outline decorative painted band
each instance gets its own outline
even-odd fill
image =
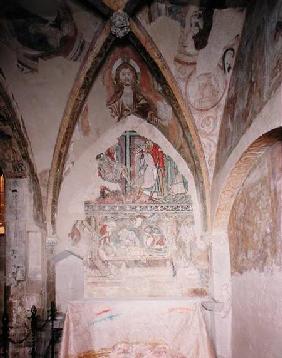
[[[87,217],[91,216],[95,213],[100,212],[109,212],[113,213],[122,212],[136,213],[143,212],[141,213],[148,212],[189,212],[192,214],[193,210],[192,209],[192,203],[178,204],[159,204],[155,203],[149,204],[99,204],[89,201],[84,201],[84,212]]]

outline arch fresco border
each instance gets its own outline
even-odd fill
[[[12,136],[15,140],[19,150],[22,161],[26,164],[28,171],[25,176],[29,177],[33,185],[33,200],[34,204],[33,209],[33,215],[35,220],[39,227],[45,230],[45,217],[43,207],[42,197],[41,190],[38,177],[33,158],[32,150],[26,129],[24,125],[24,122],[18,110],[13,94],[9,90],[5,82],[4,74],[0,73],[0,97],[3,101],[4,107],[0,108],[0,112],[4,111],[2,116],[8,118],[8,125],[12,132]],[[5,177],[5,170],[4,175]]]
[[[71,138],[81,110],[90,91],[95,78],[105,59],[116,39],[110,32],[110,22],[108,21],[93,41],[90,48],[77,76],[69,96],[61,122],[54,150],[48,184],[47,205],[47,234],[52,237],[56,234],[56,216],[59,194],[62,181],[64,166]],[[193,169],[191,168],[199,184],[199,193],[202,204],[203,211],[202,215],[204,226],[210,227],[209,212],[210,193],[208,173],[203,150],[194,122],[192,115],[186,104],[175,79],[159,50],[149,35],[139,22],[135,19],[130,21],[131,29],[129,36],[129,44],[135,46],[141,47],[141,56],[152,71],[151,67],[156,70],[161,81],[161,85],[165,87],[165,94],[169,99],[174,111],[177,115],[178,122],[185,136],[186,143],[189,149],[192,153]]]
[[[213,231],[219,231],[223,230],[226,231],[228,226],[230,214],[237,194],[248,175],[259,158],[265,153],[268,148],[277,142],[282,140],[282,127],[277,127],[263,134],[252,143],[248,147],[243,153],[230,172],[225,182],[225,184],[219,196],[218,204],[216,208],[213,223]]]
[[[87,54],[77,75],[74,83],[69,95],[62,119],[60,125],[54,150],[48,182],[46,215],[47,223],[47,233],[49,237],[55,235],[56,215],[59,193],[62,180],[64,166],[69,146],[76,122],[82,109],[89,92],[95,76],[102,63],[106,53],[108,52],[115,38],[111,35],[109,21],[97,34],[91,44]]]

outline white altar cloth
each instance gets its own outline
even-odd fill
[[[60,358],[90,358],[94,357],[125,358],[150,358],[154,357],[165,358],[211,358],[215,357],[208,335],[200,303],[188,303],[184,300],[131,299],[133,300],[90,300],[70,302],[67,310],[61,347]]]

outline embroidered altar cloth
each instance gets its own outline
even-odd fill
[[[61,347],[60,358],[90,358],[94,357],[107,358],[166,358],[215,358],[214,353],[208,335],[200,303],[188,303],[184,300],[159,300],[92,300],[70,302],[67,310]]]

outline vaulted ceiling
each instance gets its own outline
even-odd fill
[[[63,174],[71,140],[77,122],[82,112],[94,82],[115,47],[129,46],[136,51],[149,70],[153,78],[160,86],[162,95],[171,107],[176,119],[176,126],[184,139],[180,146],[178,138],[172,135],[169,129],[158,127],[161,131],[186,161],[194,176],[202,207],[205,225],[209,226],[210,184],[210,178],[207,166],[207,160],[191,108],[185,97],[165,56],[140,19],[139,15],[143,8],[151,5],[153,1],[121,0],[77,0],[69,2],[86,12],[97,22],[96,31],[92,36],[88,51],[85,54],[81,65],[72,71],[68,93],[65,97],[62,114],[57,128],[49,174],[46,213],[49,234],[56,233],[56,215]],[[2,16],[4,23],[13,22],[15,30],[20,31],[22,25],[26,19],[30,22],[35,21],[43,26],[46,19],[52,18],[53,24],[48,36],[53,36],[51,32],[53,28],[58,29],[63,11],[58,13],[59,1],[41,2],[22,0],[7,4],[3,7]],[[38,59],[45,60],[56,56],[52,47],[56,40],[47,37],[47,45],[50,49],[48,53],[41,55],[40,48],[42,39],[38,38],[38,43],[34,45],[28,42],[28,37],[23,33],[18,35],[17,40],[24,45],[24,49],[35,46],[32,51],[26,51],[24,61],[19,56],[17,65],[25,72],[27,67],[30,71],[37,71]],[[204,1],[174,1],[157,2],[166,5],[184,7],[191,5],[213,9],[224,9],[230,7],[245,7],[249,1],[208,0]],[[28,134],[32,136],[33,127],[28,124],[29,118],[24,117]],[[19,82],[19,75],[8,75],[8,82]],[[24,91],[24,79],[22,88],[12,84],[12,90],[19,93]],[[28,159],[34,178],[38,176],[31,164],[32,160]],[[19,54],[19,45],[12,43],[11,47]],[[3,130],[3,137],[11,135]],[[23,154],[27,158],[31,158],[33,154]],[[64,31],[72,25],[66,23]],[[32,30],[35,34],[37,30],[35,26]],[[73,33],[78,31],[74,25]],[[67,16],[71,16],[67,9]],[[37,152],[35,146],[32,151]],[[65,41],[71,41],[67,37]],[[28,80],[32,82],[31,76]],[[56,125],[53,130],[55,134]],[[10,64],[4,67],[9,68]]]

